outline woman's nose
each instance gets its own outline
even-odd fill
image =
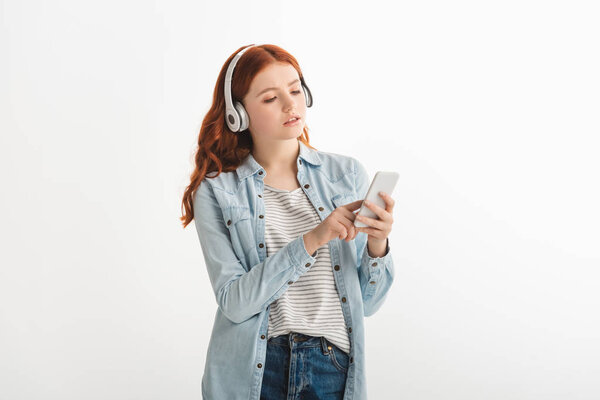
[[[293,107],[295,106],[295,101],[293,97],[289,94],[288,93],[284,99],[285,109],[288,110]]]

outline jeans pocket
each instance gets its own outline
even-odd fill
[[[348,369],[349,363],[349,356],[332,343],[328,342],[328,348],[331,347],[331,350],[329,350],[329,357],[333,365],[340,371],[346,374]]]

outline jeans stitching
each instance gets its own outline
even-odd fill
[[[331,351],[329,351],[332,362],[336,368],[342,372],[347,373],[347,368],[343,367],[337,360],[337,358],[335,354],[336,350],[336,346],[332,343],[328,342],[332,348]]]

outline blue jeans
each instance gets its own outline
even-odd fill
[[[339,400],[343,399],[349,363],[349,356],[335,345],[323,337],[315,337],[293,332],[289,334],[270,338],[267,343],[267,350],[261,390],[260,400],[294,400],[298,399],[307,400]]]

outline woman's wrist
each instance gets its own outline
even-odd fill
[[[388,239],[367,239],[367,249],[369,256],[373,258],[384,257],[386,254]]]
[[[303,237],[305,249],[306,249],[308,253],[312,255],[320,246],[317,239],[315,234],[313,230],[304,234]]]

